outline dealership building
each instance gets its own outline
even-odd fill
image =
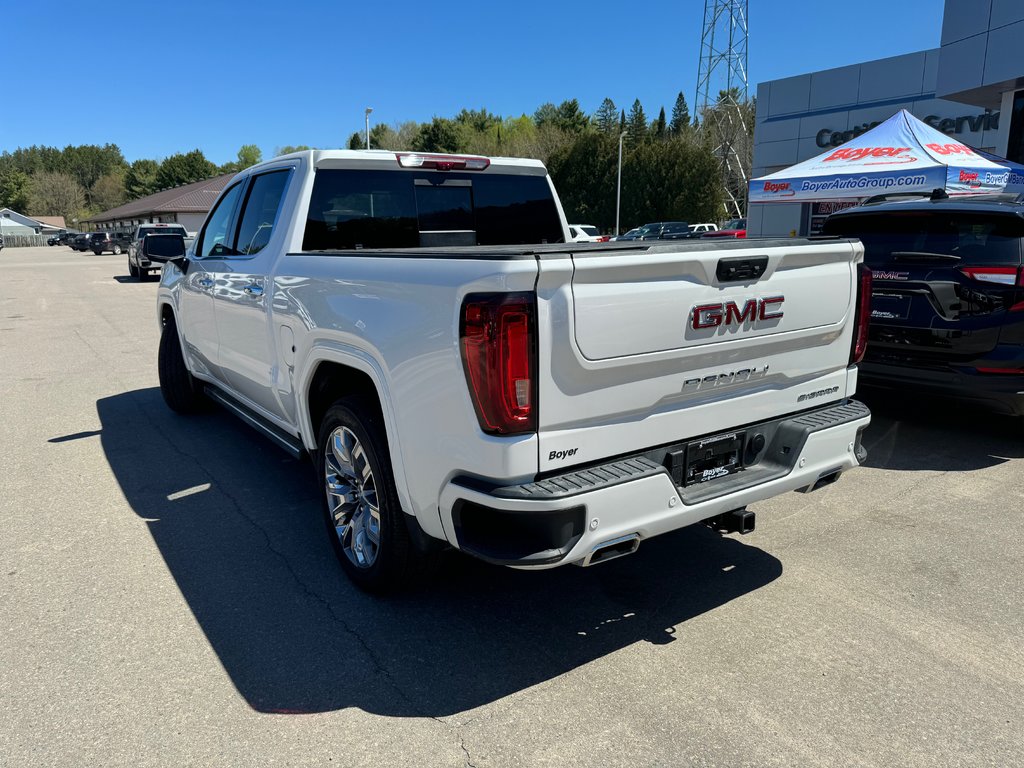
[[[1024,164],[1024,0],[946,0],[939,48],[758,84],[752,178],[771,174],[839,146],[904,109],[959,142]],[[833,210],[857,202],[856,200],[795,203],[756,203],[749,205],[748,230],[749,235],[802,235],[816,232],[825,216]]]

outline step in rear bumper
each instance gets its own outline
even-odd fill
[[[859,437],[870,422],[870,410],[858,401],[846,401],[768,422],[736,428],[751,434],[759,432],[766,438],[764,451],[745,469],[718,480],[682,487],[680,470],[668,456],[692,439],[674,446],[661,446],[635,455],[539,479],[531,483],[508,485],[458,477],[444,487],[439,501],[442,523],[450,543],[466,552],[498,564],[528,568],[547,568],[583,559],[593,546],[617,537],[636,533],[643,539],[703,521],[707,518],[793,490],[802,490],[814,486],[820,478],[855,467],[866,458]]]

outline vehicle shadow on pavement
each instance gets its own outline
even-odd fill
[[[143,519],[190,608],[236,688],[254,710],[271,713],[314,713],[350,707],[389,716],[441,717],[469,710],[554,678],[634,643],[670,644],[680,624],[772,582],[782,574],[782,563],[762,550],[696,526],[646,542],[636,555],[588,569],[567,567],[541,572],[521,572],[495,567],[452,553],[434,576],[410,594],[383,600],[366,596],[350,585],[337,566],[321,519],[317,492],[308,463],[294,461],[229,415],[220,412],[189,418],[172,415],[155,387],[98,400],[103,451],[132,510]]]
[[[990,412],[952,401],[878,389],[861,389],[856,396],[872,409],[872,422],[862,439],[869,454],[864,466],[897,470],[970,471],[1002,464],[1012,458],[1024,458],[1024,425],[1015,417]]]

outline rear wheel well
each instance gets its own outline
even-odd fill
[[[385,426],[380,396],[373,381],[369,375],[355,368],[337,363],[325,361],[318,364],[308,391],[308,409],[313,435],[317,435],[326,413],[333,403],[342,398],[353,395],[361,396],[374,410],[380,424]]]

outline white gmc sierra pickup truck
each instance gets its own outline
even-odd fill
[[[526,568],[595,563],[632,552],[647,538],[698,522],[745,533],[754,526],[750,504],[791,490],[814,490],[863,460],[860,436],[870,421],[869,409],[852,399],[866,339],[870,286],[859,241],[845,239],[569,244],[565,216],[543,164],[531,160],[355,151],[306,151],[274,159],[240,173],[218,198],[189,254],[166,265],[158,292],[160,386],[173,410],[192,413],[214,399],[295,455],[310,455],[316,468],[329,535],[344,571],[362,588],[379,592],[401,585],[434,548],[451,546],[494,563]]]

